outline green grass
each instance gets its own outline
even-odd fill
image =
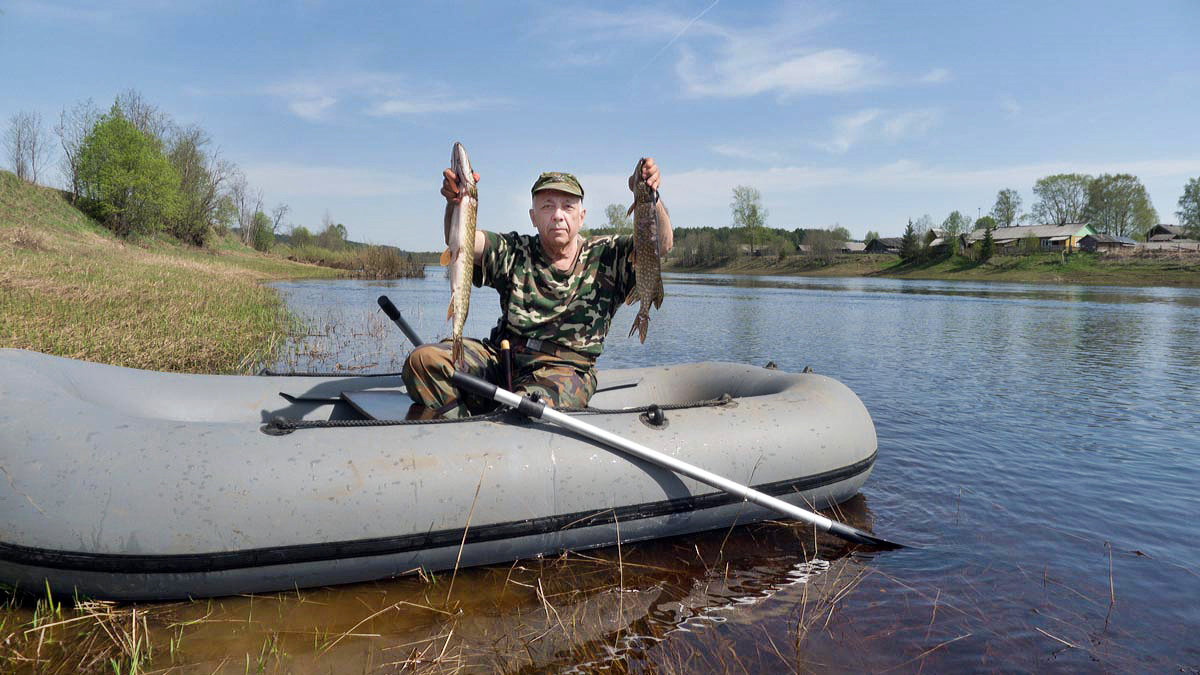
[[[127,241],[115,236],[70,205],[60,191],[23,184],[12,173],[0,172],[0,346],[29,349],[51,354],[132,367],[185,372],[245,372],[267,357],[291,327],[279,295],[260,283],[271,279],[340,276],[340,271],[264,255],[224,239],[209,249],[192,248],[159,236]]]

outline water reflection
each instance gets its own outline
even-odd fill
[[[563,583],[552,591],[580,627],[576,641],[546,629],[556,621],[534,589],[507,584],[509,569],[460,573],[455,592],[488,597],[522,588],[521,602],[471,606],[462,616],[489,626],[459,635],[463,657],[480,658],[485,644],[498,644],[495,666],[558,670],[582,664],[637,670],[1035,670],[1194,670],[1200,663],[1200,605],[1184,600],[1200,597],[1200,527],[1195,522],[1195,486],[1200,483],[1200,439],[1195,420],[1200,398],[1200,290],[891,280],[668,275],[664,307],[652,315],[647,344],[626,337],[635,309],[620,309],[598,366],[612,368],[706,360],[737,361],[799,371],[807,364],[846,383],[860,396],[875,419],[880,449],[876,468],[864,488],[881,534],[926,548],[871,556],[819,553],[832,567],[802,584],[787,585],[810,557],[793,546],[799,538],[733,530],[717,565],[711,537],[637,546],[621,553],[654,572],[625,567],[625,585],[602,572],[566,571],[555,561],[523,564],[515,579],[529,585]],[[355,343],[323,363],[389,364],[408,350],[396,328],[370,328],[375,296],[386,291],[428,340],[444,333],[445,281],[435,276],[378,286],[351,282],[282,285],[292,307],[317,317],[333,307],[355,322],[353,308],[364,308],[359,328],[339,329],[335,339]],[[494,293],[476,289],[467,333],[485,335],[499,313]],[[430,617],[417,633],[367,624],[354,630],[383,632],[390,646],[447,632],[449,623]],[[362,663],[399,658],[361,638],[351,643]],[[836,607],[809,604],[803,594],[832,579]],[[383,585],[388,602],[421,597],[423,585],[396,594]],[[345,631],[371,612],[364,610],[336,624]],[[730,590],[760,584],[774,590],[758,594]],[[820,623],[805,623],[823,606]],[[759,597],[741,605],[734,597]]]

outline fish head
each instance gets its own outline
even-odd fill
[[[473,186],[475,182],[474,176],[467,153],[463,145],[459,142],[455,142],[452,149],[451,160],[451,170],[456,176],[457,181],[460,186]]]

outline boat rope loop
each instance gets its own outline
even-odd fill
[[[306,420],[275,417],[262,426],[262,431],[269,435],[286,435],[300,429],[343,428],[444,424],[487,421],[504,418],[524,420],[523,416],[509,410],[499,410],[494,412],[466,417],[404,420],[380,420],[374,419],[352,420]],[[658,427],[665,426],[663,411],[710,407],[737,406],[736,400],[727,392],[719,398],[668,404],[652,404],[645,406],[622,408],[569,407],[557,408],[558,412],[576,414],[638,414],[649,419],[648,424]]]

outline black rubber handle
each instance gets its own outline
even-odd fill
[[[377,301],[378,305],[391,320],[396,323],[409,340],[416,346],[420,346],[425,344],[403,317],[399,311],[386,295],[380,295]]]
[[[495,400],[495,394],[497,390],[497,386],[480,378],[457,371],[453,373],[451,380],[453,384],[462,389],[485,399],[491,400]]]

